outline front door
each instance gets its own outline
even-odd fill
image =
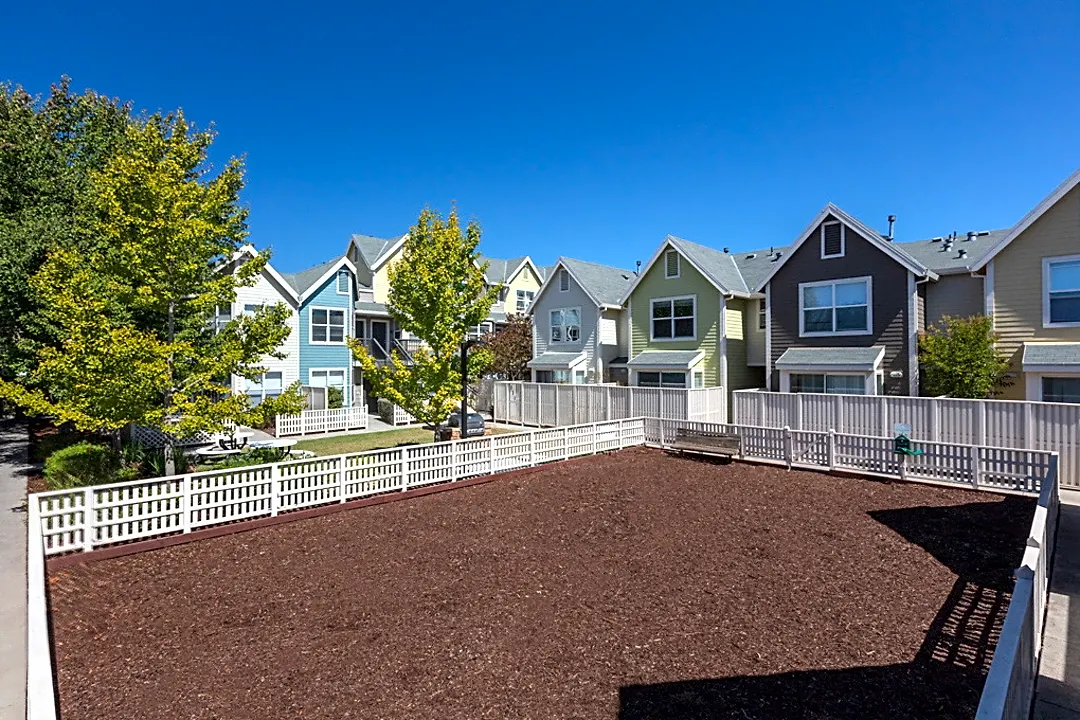
[[[376,360],[384,360],[388,358],[389,344],[389,325],[387,321],[379,320],[371,320],[371,335],[373,341],[371,349],[371,353]]]

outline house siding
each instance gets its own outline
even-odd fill
[[[721,297],[719,291],[684,258],[681,263],[680,278],[666,278],[662,253],[661,260],[653,264],[631,294],[632,313],[631,320],[631,358],[647,350],[661,351],[700,350],[704,352],[701,368],[704,374],[705,387],[720,386],[719,357],[719,343],[721,335]],[[650,341],[651,299],[687,295],[696,295],[696,340]]]
[[[726,330],[727,386],[728,390],[734,390],[750,388],[759,388],[764,386],[764,367],[750,367],[747,362],[751,349],[746,324],[747,315],[752,315],[756,328],[757,312],[757,301],[731,298],[726,301],[725,315],[726,319]],[[764,361],[764,342],[762,337],[762,362]]]
[[[283,387],[287,387],[299,379],[299,316],[294,299],[289,297],[288,291],[280,286],[264,268],[253,286],[237,288],[235,301],[232,305],[232,317],[237,318],[243,313],[245,305],[251,304],[272,306],[282,302],[289,310],[287,321],[290,333],[278,349],[286,355],[280,359],[267,355],[261,361],[267,372],[282,372]],[[232,376],[232,390],[240,394],[246,391],[246,380],[238,376]]]
[[[779,372],[775,368],[776,360],[790,347],[867,347],[881,344],[886,348],[883,363],[885,395],[909,395],[908,317],[909,313],[908,278],[909,271],[848,226],[846,230],[846,249],[844,257],[825,259],[820,258],[819,227],[802,245],[770,281],[771,305],[771,342],[772,388],[780,388]],[[859,277],[872,277],[872,301],[873,327],[870,335],[806,337],[799,337],[799,283]],[[903,372],[902,378],[890,378],[890,372]],[[832,220],[830,215],[823,222]]]
[[[925,284],[925,322],[927,326],[940,325],[944,316],[966,317],[974,315],[983,315],[985,310],[983,278],[964,274],[943,276],[938,281]]]
[[[553,284],[539,297],[534,300],[533,313],[535,357],[548,351],[557,352],[586,352],[587,382],[601,382],[603,376],[596,373],[596,340],[598,311],[596,305],[571,276],[568,290],[564,292],[559,290],[557,283]],[[566,342],[550,343],[550,312],[556,308],[580,308],[581,331],[579,340],[572,343]]]
[[[624,316],[624,310],[608,310],[602,312],[603,319],[614,322],[615,338],[615,344],[599,344],[599,354],[605,365],[618,357],[625,357],[629,354],[626,342],[626,320]]]
[[[389,273],[390,267],[400,261],[403,253],[404,244],[399,248],[372,274],[371,286],[375,303],[387,303],[390,288]]]
[[[749,366],[762,368],[758,374],[763,378],[766,350],[766,330],[758,328],[758,316],[759,306],[764,304],[765,300],[763,299],[745,301],[743,313],[744,321],[743,325],[746,344],[746,361]]]
[[[521,271],[516,274],[507,285],[507,293],[506,298],[502,306],[502,310],[508,315],[521,314],[516,305],[516,296],[517,290],[531,291],[535,294],[539,289],[541,285],[540,280],[529,265],[525,264]]]
[[[310,308],[316,307],[339,308],[345,310],[346,316],[345,336],[350,338],[353,333],[352,295],[341,295],[336,292],[336,276],[330,278],[305,300],[299,313],[298,336],[300,351],[299,373],[302,384],[306,385],[310,384],[310,369],[345,369],[344,405],[351,405],[353,392],[353,365],[351,353],[347,345],[310,344]]]
[[[1025,384],[1021,376],[1022,344],[1029,340],[1080,341],[1080,327],[1064,328],[1043,328],[1043,258],[1080,254],[1080,185],[1064,196],[994,258],[994,328],[999,337],[998,349],[1009,358],[1018,377],[1017,382],[1004,390],[1002,397],[1006,399],[1024,399]]]

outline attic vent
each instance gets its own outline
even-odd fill
[[[569,291],[569,272],[565,269],[561,269],[560,274],[560,291]]]
[[[842,224],[838,222],[831,222],[822,224],[821,235],[821,258],[842,257],[844,254],[844,233]]]
[[[680,256],[676,251],[670,250],[665,253],[665,276],[668,278],[678,278],[680,274]]]
[[[746,255],[745,259],[750,260],[755,258],[756,256],[757,255],[752,253],[747,255]]]

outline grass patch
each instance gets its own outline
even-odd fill
[[[433,442],[433,431],[422,428],[410,427],[394,430],[363,433],[352,435],[303,440],[298,442],[294,449],[311,451],[317,455],[326,456],[390,448],[405,444],[424,444]],[[499,434],[516,431],[509,429],[489,427],[489,433]]]

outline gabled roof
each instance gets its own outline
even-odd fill
[[[355,277],[356,268],[347,256],[341,256],[304,270],[290,274],[281,275],[297,293],[298,298],[301,302],[322,286],[325,282],[342,268],[347,268],[352,271]]]
[[[391,248],[404,239],[405,235],[387,239],[361,234],[353,234],[350,239],[350,243],[356,246],[360,256],[369,269],[374,269],[384,255],[388,254]]]
[[[485,279],[491,285],[509,284],[524,268],[530,267],[542,284],[545,279],[545,273],[527,256],[510,259],[502,259],[480,256],[477,260],[478,264],[488,263],[488,267],[485,273]]]
[[[648,262],[643,267],[633,282],[620,299],[620,303],[625,303],[636,287],[661,257],[668,246],[673,248],[722,293],[744,297],[750,297],[754,289],[748,287],[732,254],[683,239],[668,234]]]
[[[1015,225],[972,267],[972,271],[978,271],[984,267],[999,253],[1080,183],[1080,168],[1072,174]]]
[[[570,258],[560,257],[555,265],[550,270],[530,306],[530,311],[537,306],[539,300],[551,284],[557,281],[557,269],[561,267],[565,268],[573,280],[598,308],[617,308],[621,306],[622,295],[635,277],[632,271]]]
[[[288,275],[280,273],[267,261],[264,269],[281,287],[285,292],[289,293],[289,297],[299,303],[299,293],[295,292],[295,288],[288,279]],[[242,247],[232,256],[231,261],[236,262],[245,256],[254,257],[258,256],[258,252],[252,245],[248,244]]]
[[[852,229],[897,262],[915,274],[936,279],[936,273],[907,252],[897,243],[886,240],[877,232],[830,202],[822,210],[775,263],[767,275],[757,283],[755,290],[761,291],[768,282],[813,233],[820,223],[831,215]]]

